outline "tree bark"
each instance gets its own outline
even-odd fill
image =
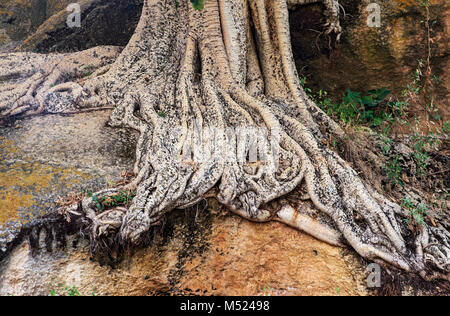
[[[291,49],[287,7],[311,2],[302,0],[206,0],[204,10],[195,10],[188,1],[148,0],[144,5],[141,19],[132,39],[111,65],[118,51],[113,48],[100,48],[70,55],[50,55],[38,66],[45,71],[35,71],[28,80],[17,79],[31,75],[28,69],[1,74],[0,79],[11,82],[0,89],[0,119],[49,111],[63,112],[69,103],[74,107],[95,106],[115,106],[110,118],[110,125],[132,128],[140,132],[135,169],[136,178],[125,187],[100,192],[95,195],[111,196],[123,189],[137,191],[129,209],[113,208],[103,212],[97,209],[93,198],[85,198],[82,204],[83,210],[92,223],[92,242],[120,234],[122,242],[136,243],[171,210],[189,207],[207,196],[213,196],[233,212],[252,221],[262,222],[276,220],[306,232],[326,242],[336,245],[348,245],[365,258],[382,263],[386,262],[405,270],[420,273],[425,277],[449,279],[450,259],[450,236],[443,223],[436,227],[422,226],[419,234],[413,241],[405,239],[408,229],[402,220],[408,217],[408,212],[373,189],[336,153],[324,145],[330,138],[345,141],[345,132],[307,97],[300,84]],[[334,0],[324,0],[328,32],[340,34],[338,2]],[[91,78],[80,83],[66,82],[79,77],[75,59],[93,57],[87,64],[94,70]],[[274,208],[270,202],[281,199],[292,192],[297,192],[299,197],[295,207],[286,203],[280,208]],[[256,138],[260,154],[256,160],[246,156]],[[58,92],[67,92],[72,98],[52,98]],[[38,55],[28,54],[29,58],[43,59]],[[50,100],[61,104],[51,106]],[[51,81],[55,86],[46,88]]]

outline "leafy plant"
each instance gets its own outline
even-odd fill
[[[429,164],[431,158],[426,150],[426,146],[434,146],[439,144],[439,140],[436,136],[432,134],[428,135],[421,135],[415,130],[412,138],[413,144],[413,157],[417,165],[419,175],[424,176],[426,175],[426,170]]]
[[[300,83],[303,88],[303,89],[308,96],[309,97],[313,99],[315,98],[312,95],[312,90],[308,87],[306,86],[307,82],[307,80],[305,76],[302,76],[299,78],[300,82]]]
[[[190,0],[190,1],[192,4],[195,10],[203,10],[204,6],[204,4],[205,0]]]
[[[272,296],[273,292],[273,290],[269,283],[268,283],[263,287],[264,288],[260,290],[260,294],[261,292],[263,296]]]
[[[404,111],[405,103],[387,101],[386,98],[392,92],[384,88],[371,90],[364,94],[347,89],[345,95],[340,103],[333,103],[327,96],[326,91],[320,90],[316,98],[311,96],[311,90],[305,86],[306,80],[302,77],[300,81],[303,86],[306,93],[315,100],[324,111],[330,116],[347,124],[356,125],[367,125],[372,128],[380,126],[385,122],[392,124],[395,120],[395,116],[399,116]]]
[[[90,64],[84,69],[86,70],[85,77],[87,77],[91,76],[93,70],[93,66],[94,65]]]
[[[400,155],[396,155],[392,160],[388,161],[385,167],[385,171],[388,178],[392,183],[398,185],[402,186],[403,185],[403,181],[401,179],[403,169],[399,163]]]
[[[74,287],[67,288],[67,295],[70,296],[80,296],[80,294],[77,288],[73,286]]]
[[[409,225],[410,224],[410,219],[414,220],[416,224],[423,226],[426,225],[424,218],[426,216],[428,216],[428,205],[424,203],[419,203],[421,204],[416,205],[408,198],[404,198],[403,201],[402,206],[406,208],[409,212],[409,213],[410,218],[404,221]]]
[[[441,129],[442,133],[450,133],[450,121],[446,120],[448,121],[443,122],[443,125]]]
[[[106,209],[107,208],[118,206],[124,206],[128,204],[134,197],[135,194],[133,192],[129,193],[125,191],[121,190],[117,194],[109,196],[103,196],[99,197],[95,196],[92,196],[92,199],[98,211],[102,211]]]
[[[382,144],[381,148],[383,153],[383,155],[387,156],[390,152],[392,147],[393,141],[394,140],[385,134],[381,134],[379,135],[378,135],[380,139]]]
[[[73,296],[71,297],[77,296],[81,296],[81,295],[78,289],[74,286],[70,287],[66,285],[63,283],[59,283],[56,288],[52,288],[50,292],[50,296]]]

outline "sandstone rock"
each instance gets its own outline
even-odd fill
[[[0,251],[5,249],[6,243],[12,240],[24,224],[30,223],[38,217],[47,213],[54,205],[56,198],[65,196],[68,192],[78,192],[90,190],[95,191],[102,188],[112,181],[120,179],[120,173],[126,169],[132,169],[134,159],[135,135],[130,132],[104,127],[108,117],[108,112],[94,112],[69,116],[52,115],[35,117],[18,121],[12,126],[0,129]]]
[[[307,76],[309,86],[328,91],[330,95],[338,97],[344,95],[346,89],[363,92],[387,86],[396,96],[401,97],[401,92],[411,83],[413,74],[418,64],[418,60],[426,60],[428,54],[426,30],[424,23],[424,11],[417,2],[411,6],[402,5],[407,1],[395,0],[387,0],[375,1],[381,8],[381,28],[369,27],[367,23],[368,13],[367,6],[374,1],[362,0],[339,0],[348,15],[342,17],[343,33],[340,44],[330,49],[330,43],[325,35],[321,34],[323,21],[321,4],[316,4],[301,8],[291,12],[291,28],[293,49],[300,74]],[[444,121],[450,119],[450,109],[448,102],[450,95],[450,48],[449,44],[450,10],[450,2],[443,0],[433,0],[430,8],[433,40],[431,61],[433,74],[441,79],[435,92],[441,117]]]
[[[210,209],[198,212],[196,221],[194,214],[185,215],[182,211],[170,217],[163,234],[154,240],[153,245],[128,257],[114,268],[91,261],[84,242],[75,249],[50,253],[43,249],[33,257],[28,242],[23,242],[0,267],[0,295],[49,295],[53,292],[59,295],[67,295],[68,290],[63,287],[74,288],[82,295],[183,295],[367,295],[373,293],[366,288],[364,267],[352,253],[345,253],[343,249],[327,245],[279,223],[259,224],[251,223],[233,215],[214,214]]]
[[[61,52],[69,52],[82,50],[102,45],[125,46],[133,33],[140,16],[143,0],[82,0],[77,2],[81,8],[81,27],[69,28],[66,23],[67,18],[70,13],[66,11],[67,5],[74,1],[68,0],[61,1],[41,0],[33,0],[24,4],[20,1],[0,0],[0,50],[11,49],[11,42],[15,43],[19,50],[26,50],[45,53],[54,51]],[[5,35],[1,36],[1,29]]]
[[[0,34],[0,37],[0,47],[8,43],[17,43],[24,39],[31,34],[48,18],[59,11],[63,10],[72,0],[62,0],[58,1],[46,0],[33,0],[29,1],[11,0],[0,0],[0,33],[6,36],[3,40]]]

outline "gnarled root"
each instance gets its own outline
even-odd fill
[[[44,55],[29,53],[0,54],[0,122],[8,118],[40,114],[44,112],[51,113],[61,113],[78,109],[85,106],[101,106],[100,102],[96,102],[95,96],[100,80],[96,75],[116,59],[120,52],[119,47],[98,47],[86,51],[70,54],[56,54]]]
[[[325,10],[324,14],[326,18],[326,22],[324,26],[327,28],[324,34],[330,34],[334,33],[338,42],[342,34],[342,29],[340,25],[340,18],[339,20],[340,12],[340,5],[338,0],[287,0],[287,4],[290,9],[302,5],[321,2],[324,6]]]
[[[140,132],[135,170],[138,175],[133,185],[137,188],[136,196],[123,218],[120,232],[121,240],[135,243],[170,210],[187,207],[199,201],[209,192],[214,192],[217,199],[232,211],[250,220],[260,222],[276,220],[309,233],[317,238],[335,245],[348,244],[363,257],[380,263],[386,262],[402,269],[448,279],[450,255],[447,230],[442,226],[437,228],[425,227],[413,243],[405,238],[408,229],[402,222],[408,215],[401,207],[382,196],[360,178],[346,162],[323,144],[331,136],[343,140],[345,135],[341,128],[306,97],[298,81],[290,47],[286,5],[283,1],[241,0],[207,1],[203,12],[196,12],[186,4],[176,8],[168,1],[149,1],[142,15],[159,18],[142,19],[135,36],[112,69],[118,78],[127,77],[133,86],[132,92],[123,85],[111,85],[112,90],[126,95],[111,114],[111,125],[134,128]],[[272,207],[270,202],[298,191],[301,197],[278,208]],[[256,142],[259,151],[254,158],[250,152]],[[152,47],[151,56],[141,47]],[[145,75],[133,70],[145,67]]]
[[[260,222],[276,220],[305,231],[320,239],[335,245],[347,244],[362,256],[372,261],[389,263],[407,271],[447,278],[450,270],[449,234],[445,227],[424,227],[414,242],[406,238],[408,231],[402,220],[409,216],[402,208],[377,192],[334,152],[324,145],[332,137],[342,141],[345,135],[341,128],[313,103],[302,90],[291,52],[287,5],[286,1],[258,0],[207,0],[203,11],[195,11],[187,0],[177,5],[171,0],[148,0],[144,6],[142,17],[134,36],[107,74],[101,92],[110,104],[117,105],[110,118],[110,125],[132,128],[140,132],[135,169],[136,179],[128,188],[136,188],[136,195],[127,211],[120,207],[104,212],[95,211],[89,198],[82,205],[92,223],[92,237],[95,241],[120,235],[122,242],[136,243],[171,210],[190,206],[201,200],[205,194],[214,192],[217,199],[232,211],[250,220]],[[297,203],[275,208],[269,203],[290,194],[300,195]],[[336,1],[326,1],[331,16],[336,16]],[[334,31],[339,30],[331,18],[330,25]]]

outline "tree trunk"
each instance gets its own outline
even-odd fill
[[[195,10],[187,0],[147,0],[144,5],[141,20],[130,42],[111,65],[118,51],[113,48],[99,48],[70,55],[25,55],[39,61],[36,66],[45,71],[15,70],[0,74],[0,80],[13,82],[0,88],[0,118],[6,120],[13,116],[66,110],[69,103],[75,109],[81,107],[115,106],[109,122],[113,126],[123,126],[140,131],[135,168],[136,179],[125,187],[100,192],[95,195],[112,196],[122,189],[137,191],[129,209],[113,208],[102,212],[95,207],[95,198],[85,198],[82,204],[84,213],[92,222],[92,237],[95,242],[119,233],[122,241],[136,243],[171,210],[189,207],[207,196],[213,196],[233,212],[252,221],[262,222],[276,220],[306,232],[326,242],[336,245],[348,244],[363,257],[378,262],[386,262],[405,270],[417,272],[426,277],[449,278],[450,261],[450,235],[442,225],[435,227],[423,226],[415,240],[405,239],[408,229],[402,221],[410,214],[366,184],[347,163],[325,145],[330,138],[344,142],[344,131],[307,97],[300,84],[291,49],[287,5],[305,4],[306,0],[206,0],[203,10]],[[338,17],[339,6],[336,0],[324,0],[329,33],[340,33]],[[80,65],[73,62],[79,59],[81,54],[94,57],[82,67],[92,69],[92,77],[83,83],[65,82],[71,78],[80,78]],[[295,207],[282,198],[293,193],[298,197]],[[18,54],[10,58],[8,66],[18,61]],[[274,207],[273,200],[282,200],[282,207]],[[31,74],[34,79],[18,80]]]

